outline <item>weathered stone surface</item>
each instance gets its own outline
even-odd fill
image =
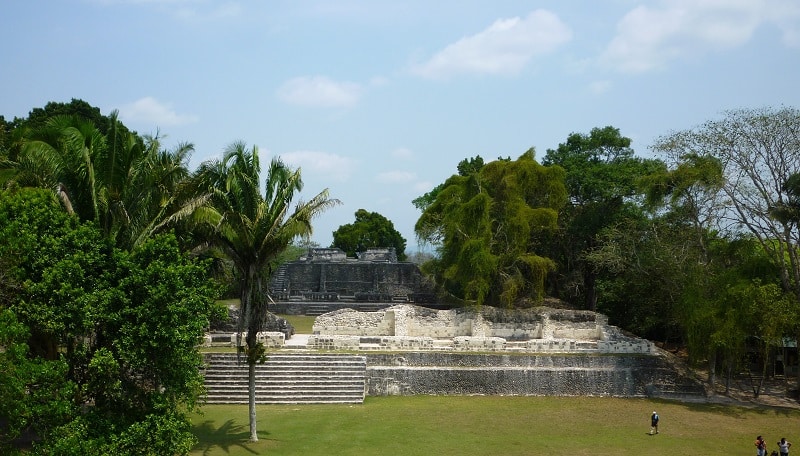
[[[460,350],[471,347],[493,350],[505,348],[507,342],[528,342],[512,346],[538,352],[599,350],[620,353],[648,353],[652,345],[646,340],[624,336],[618,328],[609,326],[604,315],[586,311],[574,311],[543,307],[516,311],[491,308],[437,310],[404,304],[373,312],[361,312],[347,308],[318,316],[312,329],[315,334],[335,334],[369,336],[391,336],[424,337],[435,339],[452,339],[452,349]]]
[[[289,339],[295,332],[294,327],[285,319],[267,311],[264,325],[261,327],[262,331],[280,332],[284,334],[285,339]],[[238,331],[238,326],[239,310],[238,305],[228,305],[228,318],[221,321],[212,322],[211,327],[211,332],[221,332],[228,333]]]
[[[645,397],[657,384],[662,388],[687,388],[697,392],[697,382],[681,376],[660,356],[568,355],[516,355],[436,352],[407,352],[392,354],[367,354],[367,396],[428,394],[433,395],[463,395],[467,394],[496,395],[590,396]]]
[[[411,294],[418,299],[425,299],[433,294],[433,287],[421,273],[416,264],[407,262],[398,262],[393,249],[373,249],[359,253],[358,258],[347,258],[340,249],[311,249],[308,254],[296,261],[283,264],[272,278],[270,284],[270,294],[278,301],[297,299],[335,301],[342,296],[354,297],[360,301],[373,302],[384,302],[395,296],[408,298]],[[320,299],[323,294],[326,298]]]
[[[285,335],[281,332],[271,332],[265,331],[256,333],[256,340],[261,343],[267,348],[282,348],[285,342]],[[242,346],[240,347],[246,346],[247,331],[240,334],[234,333],[230,335],[230,343],[232,347]]]

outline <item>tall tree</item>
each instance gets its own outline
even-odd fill
[[[772,210],[792,199],[784,185],[792,174],[800,173],[800,111],[792,108],[762,108],[727,111],[721,119],[709,121],[694,129],[676,132],[659,139],[654,146],[655,152],[685,155],[698,153],[716,158],[722,165],[725,181],[721,191],[725,209],[719,216],[718,230],[723,233],[747,232],[753,235],[781,268],[781,282],[784,289],[793,292],[800,300],[800,254],[797,249],[800,233],[787,221],[773,216]]]
[[[270,263],[297,238],[310,235],[312,231],[312,220],[339,201],[329,198],[327,188],[306,202],[297,202],[292,209],[294,199],[303,187],[300,171],[289,168],[275,157],[266,172],[264,194],[260,189],[261,170],[257,147],[248,150],[244,142],[235,142],[225,150],[222,159],[202,163],[194,178],[198,194],[210,194],[209,204],[202,214],[213,229],[208,244],[217,248],[232,261],[240,282],[240,310],[239,331],[247,331],[246,340],[249,381],[249,403],[250,441],[257,441],[255,398],[255,365],[263,356],[265,347],[257,341],[257,334],[263,326],[267,311],[267,284]]]
[[[355,219],[353,223],[340,226],[333,234],[332,247],[338,247],[352,257],[358,252],[362,252],[370,248],[393,248],[399,261],[405,261],[406,257],[405,253],[406,241],[396,229],[391,221],[377,212],[369,212],[364,209],[359,209],[355,214]]]
[[[449,178],[416,223],[415,230],[419,237],[439,245],[439,257],[428,266],[440,283],[455,296],[482,304],[513,306],[518,304],[520,299],[539,301],[543,297],[545,276],[554,266],[553,260],[542,255],[542,237],[556,227],[557,214],[566,197],[563,169],[556,167],[544,167],[535,161],[533,148],[515,160],[495,160],[466,175],[455,175]]]
[[[118,246],[128,249],[135,247],[170,224],[186,217],[203,202],[202,196],[194,198],[184,190],[188,174],[188,160],[193,147],[189,144],[181,144],[171,151],[163,150],[158,137],[140,138],[126,129],[117,119],[116,112],[111,112],[105,134],[91,121],[72,115],[58,115],[38,122],[39,127],[30,131],[16,159],[5,163],[14,169],[13,179],[21,185],[33,186],[51,189],[58,195],[67,211],[76,213],[81,219],[92,221]]]
[[[705,214],[710,229],[729,239],[748,238],[758,243],[760,253],[767,254],[777,271],[773,277],[760,277],[760,286],[751,279],[735,286],[739,296],[749,296],[761,302],[770,302],[776,293],[768,288],[776,277],[782,290],[794,295],[794,310],[796,315],[800,296],[800,267],[798,253],[798,241],[800,237],[791,216],[783,211],[793,207],[790,177],[800,171],[800,112],[791,108],[761,108],[728,111],[719,119],[709,121],[693,129],[675,132],[658,139],[653,148],[655,152],[668,156],[690,159],[696,163],[717,164],[722,178],[715,191],[706,193],[694,202],[698,204],[697,214]]]
[[[573,133],[554,150],[549,148],[542,162],[545,166],[558,165],[566,171],[566,183],[569,199],[559,215],[560,236],[555,239],[556,251],[554,255],[559,264],[557,294],[568,299],[582,299],[586,308],[596,311],[598,298],[598,273],[586,260],[586,255],[598,246],[598,234],[624,217],[631,217],[636,210],[631,200],[638,194],[637,180],[662,166],[656,161],[634,157],[634,151],[630,148],[631,140],[621,135],[618,129],[608,126],[603,128],[593,128],[589,134]]]
[[[196,348],[211,317],[217,314],[217,289],[208,278],[207,265],[181,252],[173,236],[161,235],[149,240],[130,252],[115,249],[92,222],[82,222],[64,211],[50,191],[41,189],[11,189],[0,192],[0,253],[15,281],[24,283],[0,310],[0,319],[9,326],[0,330],[1,345],[12,348],[0,361],[12,366],[0,378],[0,396],[13,391],[23,394],[8,403],[22,414],[13,420],[15,428],[32,426],[42,440],[38,445],[45,454],[187,454],[193,443],[187,414],[195,407],[202,388],[201,358]]]

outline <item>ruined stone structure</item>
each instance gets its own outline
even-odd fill
[[[420,349],[458,351],[499,351],[541,353],[602,353],[651,354],[655,347],[647,340],[624,335],[617,327],[609,325],[606,316],[595,312],[558,309],[543,307],[521,310],[505,310],[485,306],[478,310],[469,308],[437,310],[411,305],[397,305],[379,311],[371,312],[359,312],[352,309],[344,309],[319,316],[315,321],[312,335],[308,341],[309,348],[377,350],[408,349]]]
[[[365,361],[358,374],[366,396],[393,395],[572,395],[669,398],[696,401],[706,401],[705,391],[701,382],[677,369],[669,360],[669,355],[646,340],[624,334],[619,328],[609,325],[606,316],[591,311],[577,311],[544,307],[522,310],[507,310],[491,308],[437,310],[403,303],[371,312],[342,309],[316,317],[312,335],[303,335],[302,345],[278,332],[259,333],[259,338],[272,352],[280,355],[300,349],[307,355],[322,353],[332,356],[352,356],[355,352]],[[234,346],[242,342],[235,334],[229,336],[228,343]],[[327,372],[328,367],[319,367],[320,372]],[[303,364],[303,372],[312,368]],[[241,379],[242,389],[248,383]],[[230,400],[220,396],[219,401]]]
[[[283,264],[272,277],[269,287],[270,295],[275,302],[274,312],[291,314],[306,313],[309,303],[323,303],[326,311],[348,307],[355,308],[367,303],[383,303],[378,308],[400,302],[433,303],[435,297],[433,288],[419,270],[416,264],[408,262],[398,262],[394,249],[372,249],[359,253],[357,258],[349,258],[338,248],[312,248],[299,260]]]
[[[705,393],[701,383],[678,372],[666,359],[666,354],[646,340],[623,334],[617,327],[608,325],[606,316],[593,312],[546,308],[510,311],[485,307],[479,310],[469,309],[436,310],[400,304],[377,312],[362,312],[346,309],[318,316],[306,347],[327,350],[349,350],[367,353],[366,395],[458,394],[547,395],[581,395],[635,397],[674,397],[686,400],[705,400]]]

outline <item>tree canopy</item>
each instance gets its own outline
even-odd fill
[[[183,454],[193,445],[187,414],[195,406],[202,389],[201,358],[196,348],[212,316],[217,315],[217,287],[208,278],[208,265],[189,258],[170,235],[155,236],[131,252],[115,249],[95,226],[66,213],[48,190],[11,188],[0,192],[0,254],[11,271],[5,281],[22,285],[0,310],[0,316],[9,324],[2,333],[4,350],[0,360],[18,374],[0,377],[0,394],[13,405],[9,435],[0,436],[4,445],[22,429],[32,428],[43,440],[36,445],[44,451],[62,454]],[[26,391],[12,400],[8,396],[15,391]]]
[[[593,128],[589,134],[573,133],[555,149],[549,149],[541,163],[547,166],[557,165],[566,171],[565,182],[569,197],[559,215],[559,233],[553,238],[552,255],[559,265],[552,290],[557,296],[583,305],[587,309],[596,310],[598,298],[598,271],[586,261],[586,255],[599,245],[598,236],[604,228],[611,226],[626,217],[640,217],[634,197],[640,194],[638,183],[643,177],[664,166],[659,161],[642,159],[634,155],[630,139],[621,135],[618,129],[608,126],[603,128]]]
[[[158,137],[141,138],[130,132],[118,121],[116,111],[109,116],[94,120],[74,114],[60,114],[28,122],[36,127],[25,128],[19,151],[0,166],[13,172],[9,177],[20,185],[47,188],[55,192],[67,211],[97,224],[104,234],[120,247],[133,248],[154,234],[186,217],[203,202],[204,195],[189,195],[183,186],[189,174],[188,160],[193,149],[191,144],[180,144],[173,150],[163,150]],[[106,126],[104,132],[93,122],[101,122]]]
[[[197,221],[205,226],[206,247],[214,247],[233,263],[240,286],[240,309],[239,332],[246,331],[247,360],[249,371],[249,396],[250,440],[257,441],[255,401],[255,364],[263,358],[265,348],[257,340],[257,333],[262,330],[267,314],[267,281],[273,261],[296,239],[309,236],[312,232],[312,220],[326,210],[340,202],[330,198],[326,188],[306,202],[300,202],[293,205],[295,197],[303,188],[300,171],[286,166],[280,159],[274,158],[266,171],[264,193],[261,189],[261,170],[258,150],[255,146],[249,149],[244,142],[234,142],[225,150],[222,159],[204,162],[191,179],[195,194],[208,195],[208,204],[203,206],[197,216]]]
[[[355,214],[355,221],[350,224],[341,225],[338,229],[333,232],[333,241],[331,247],[338,247],[352,257],[358,252],[363,252],[371,248],[393,248],[399,261],[405,261],[406,257],[405,251],[406,241],[396,229],[391,221],[377,212],[369,212],[364,209],[359,209]]]
[[[468,175],[455,175],[448,178],[432,203],[425,209],[415,227],[418,236],[438,245],[440,257],[427,265],[439,282],[451,293],[457,297],[481,304],[512,306],[522,299],[540,301],[543,297],[545,276],[556,266],[552,260],[540,254],[544,248],[541,241],[544,235],[556,229],[558,212],[566,200],[563,169],[556,167],[545,167],[536,162],[532,148],[515,160],[497,160],[471,170]]]

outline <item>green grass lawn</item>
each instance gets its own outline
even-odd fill
[[[278,316],[286,319],[295,329],[295,334],[311,334],[315,318],[314,316],[296,315],[288,315],[282,314]]]
[[[206,405],[202,414],[194,417],[194,430],[200,441],[192,454],[199,455],[426,455],[626,455],[657,454],[662,456],[711,455],[747,455],[755,453],[753,443],[757,434],[765,436],[771,451],[780,437],[800,443],[800,411],[792,410],[667,402],[641,399],[472,396],[468,397],[413,396],[409,397],[368,397],[363,405],[312,405],[258,406],[260,442],[253,444],[248,442],[247,405]],[[661,415],[660,435],[649,436],[649,417],[654,409]]]
[[[279,316],[286,319],[295,329],[295,333],[300,334],[311,334],[315,317],[302,315],[290,315],[280,314]],[[222,306],[239,306],[239,299],[224,299],[215,301]]]

